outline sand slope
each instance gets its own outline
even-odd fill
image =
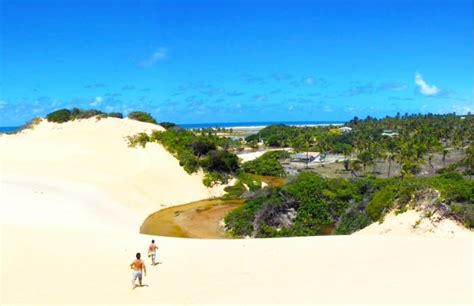
[[[91,184],[106,192],[112,198],[139,213],[151,213],[163,207],[199,200],[221,194],[222,189],[215,192],[204,187],[202,183],[202,174],[188,175],[179,164],[177,160],[159,144],[153,143],[147,144],[146,148],[129,148],[125,137],[141,132],[155,130],[163,130],[161,126],[125,119],[106,118],[101,120],[91,119],[74,121],[61,124],[50,123],[45,120],[32,130],[26,130],[17,135],[0,135],[0,149],[1,171],[13,175],[66,180]]]
[[[179,166],[176,160],[158,145],[149,146],[145,149],[126,148],[121,137],[133,132],[156,127],[135,122],[110,119],[97,122],[90,120],[60,125],[44,123],[35,130],[20,135],[0,136],[1,179],[0,184],[0,246],[1,252],[0,305],[28,303],[34,305],[71,304],[245,304],[420,304],[471,305],[473,301],[473,238],[466,236],[450,238],[428,237],[416,235],[363,235],[256,240],[199,240],[157,237],[160,265],[150,268],[145,281],[148,286],[131,291],[129,264],[138,250],[144,253],[151,237],[138,234],[137,223],[163,203],[169,205],[208,197],[208,191],[202,187],[199,175],[189,176]]]
[[[412,209],[403,213],[397,214],[394,211],[386,215],[382,223],[374,223],[354,234],[361,235],[383,235],[412,236],[414,235],[426,237],[440,237],[444,238],[465,237],[473,237],[474,233],[455,221],[450,219],[444,218],[438,213],[434,213],[431,217],[427,217],[422,211]]]
[[[369,303],[386,304],[470,304],[472,300],[472,246],[470,240],[417,238],[409,237],[351,236],[229,241],[217,240],[194,240],[171,238],[158,238],[160,266],[149,267],[144,283],[150,286],[131,291],[129,263],[137,250],[144,251],[151,237],[120,234],[102,231],[72,230],[3,226],[2,270],[3,290],[2,303],[25,303],[48,305],[54,303],[112,303],[208,304],[212,303],[225,304],[301,304],[365,304]]]

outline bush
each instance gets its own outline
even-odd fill
[[[28,129],[32,129],[37,125],[40,123],[41,123],[42,119],[40,118],[34,118],[21,127],[20,131],[23,130]]]
[[[148,113],[139,111],[135,111],[130,113],[129,112],[128,118],[139,121],[143,122],[154,123],[152,124],[157,124],[156,120]]]
[[[61,109],[51,113],[46,116],[48,121],[53,122],[61,123],[73,120],[80,119],[86,119],[96,117],[99,119],[110,117],[118,118],[122,119],[123,117],[122,113],[115,112],[107,114],[99,110],[94,109],[84,110],[77,108],[72,108],[71,110],[65,109]]]
[[[403,209],[405,206],[411,199],[414,194],[424,186],[423,182],[416,179],[405,180],[391,179],[388,184],[375,194],[371,201],[368,204],[367,209],[367,213],[371,220],[376,221],[380,220],[390,209],[394,208],[395,203],[399,209]]]
[[[208,153],[201,163],[201,166],[205,169],[210,172],[234,173],[239,169],[239,164],[238,157],[234,154],[227,151],[221,150],[213,150]]]
[[[217,184],[225,181],[225,178],[221,175],[218,173],[212,172],[208,172],[210,173],[206,173],[203,179],[203,184],[207,187],[212,187]]]
[[[193,151],[194,155],[200,157],[207,154],[209,152],[216,149],[216,145],[208,140],[203,140],[199,139],[197,140],[196,140],[191,143],[191,147]]]
[[[162,122],[158,124],[162,125],[161,126],[167,130],[173,127],[174,127],[178,126],[174,123],[168,122]]]
[[[146,143],[150,141],[150,136],[146,133],[142,132],[133,136],[127,136],[128,143],[129,147],[135,147],[136,145],[140,145],[144,148],[146,145]]]
[[[289,158],[290,154],[286,151],[271,151],[267,152],[254,160],[244,163],[243,166],[244,171],[250,173],[258,175],[267,176],[271,176],[282,177],[287,176],[285,172],[279,161],[280,159]]]
[[[123,119],[123,114],[119,112],[110,112],[112,113],[108,113],[107,116],[109,117]]]
[[[232,186],[228,186],[224,188],[224,190],[227,194],[224,195],[224,198],[227,199],[236,199],[241,197],[247,190],[245,186],[242,182],[243,181],[238,181],[237,183]]]
[[[67,109],[62,109],[58,110],[48,114],[47,115],[46,117],[48,121],[53,122],[59,123],[63,123],[68,121],[71,120],[71,111],[70,111]]]
[[[371,220],[364,209],[360,210],[352,210],[343,215],[334,233],[338,235],[348,235],[360,230],[371,224]]]

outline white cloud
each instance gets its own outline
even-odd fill
[[[101,104],[103,100],[102,97],[98,96],[99,97],[96,97],[94,101],[90,103],[89,102],[89,106],[90,106],[94,107],[99,105]]]
[[[266,100],[266,96],[264,95],[255,95],[254,97],[256,101],[261,102]]]
[[[305,83],[308,85],[312,85],[316,82],[315,81],[313,78],[309,77],[305,79]]]
[[[433,96],[431,95],[436,95],[440,92],[439,88],[434,85],[430,85],[423,79],[421,74],[417,73],[415,77],[415,83],[419,88],[420,93],[424,95]]]
[[[155,64],[155,63],[164,59],[167,58],[167,49],[165,48],[160,48],[154,52],[149,58],[141,62],[141,65],[145,67],[149,67]]]
[[[329,106],[327,105],[323,107],[323,111],[326,112],[333,112],[333,109]]]
[[[471,112],[472,113],[474,109],[469,105],[452,105],[451,111],[455,112],[457,114],[466,114]]]

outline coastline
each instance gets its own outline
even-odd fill
[[[306,127],[329,126],[331,125],[336,126],[340,126],[345,123],[341,121],[330,121],[326,122],[322,121],[305,121],[297,122],[291,121],[287,122],[283,121],[279,122],[278,121],[274,122],[236,122],[204,123],[192,123],[176,124],[186,129],[214,128],[230,128],[240,130],[257,130],[262,129],[270,125],[281,124],[298,127]],[[15,133],[21,129],[22,125],[18,126],[0,126],[0,134],[8,134]]]

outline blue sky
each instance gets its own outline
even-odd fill
[[[408,112],[465,113],[474,111],[473,0],[396,0],[236,1],[190,1],[143,1],[135,0],[93,1],[1,0],[0,5],[0,126],[16,125],[59,108],[82,107],[127,113],[133,109],[151,112],[160,121],[172,121],[180,123],[297,120],[347,120],[353,117],[382,116]]]

